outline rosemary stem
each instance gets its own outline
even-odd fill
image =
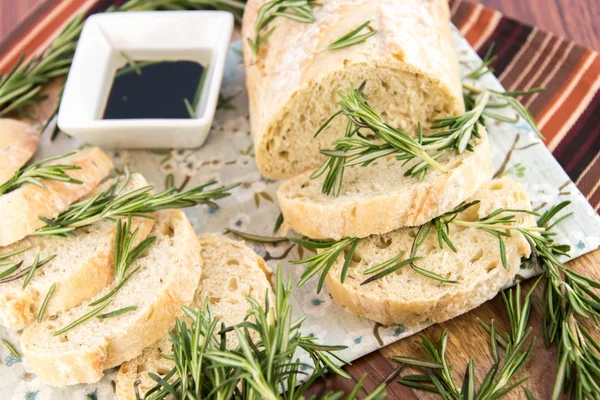
[[[494,229],[505,229],[509,230],[526,229],[533,232],[544,232],[546,229],[542,227],[524,227],[512,225],[494,224]],[[472,221],[456,220],[457,219],[448,222],[459,226],[470,227],[484,227],[486,226],[478,221]]]
[[[463,82],[462,84],[463,88],[476,94],[480,94],[485,90],[477,88],[471,85],[467,84]]]

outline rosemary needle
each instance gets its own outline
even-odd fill
[[[52,335],[58,336],[63,334],[101,313],[101,312],[113,302],[110,299],[109,301],[93,310],[82,316],[76,320],[61,329],[57,331]]]
[[[124,314],[132,311],[137,310],[138,306],[129,306],[114,311],[103,314],[102,314],[95,316],[99,319],[104,319],[113,318]]]
[[[37,317],[37,322],[40,323],[42,322],[48,305],[51,298],[56,288],[57,283],[56,282],[52,284],[45,297]]]
[[[328,45],[324,50],[330,51],[337,50],[355,45],[364,42],[369,38],[375,35],[378,31],[370,27],[369,25],[372,21],[368,21],[360,25],[358,28],[357,28]],[[363,34],[359,34],[364,28],[368,28],[368,32]]]
[[[16,350],[13,345],[12,345],[7,341],[3,339],[2,338],[2,342],[8,350],[15,358],[20,359],[21,359],[21,357],[19,353]]]

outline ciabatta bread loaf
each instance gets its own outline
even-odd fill
[[[0,185],[6,183],[31,157],[34,153],[41,137],[40,133],[28,124],[17,120],[2,118],[0,121]]]
[[[243,322],[249,307],[246,297],[250,296],[264,305],[266,291],[272,292],[270,283],[272,272],[261,257],[245,246],[243,242],[233,241],[224,237],[211,234],[205,234],[199,237],[203,262],[202,276],[191,307],[198,308],[204,306],[204,301],[208,299],[213,315],[228,326]],[[134,385],[139,381],[137,387],[142,396],[157,383],[148,376],[149,371],[162,376],[166,374],[175,366],[172,361],[162,356],[172,354],[172,343],[167,335],[157,343],[147,348],[137,358],[123,364],[119,371],[116,389],[119,400],[136,400]],[[236,335],[227,335],[227,347],[233,350],[238,344]]]
[[[51,261],[37,269],[28,284],[23,288],[27,275],[0,284],[0,325],[19,330],[36,320],[49,289],[56,283],[54,291],[44,313],[45,318],[52,317],[59,312],[68,310],[91,298],[114,280],[114,260],[115,238],[117,225],[115,221],[104,220],[75,231],[73,236],[64,237],[50,236],[30,236],[0,250],[0,255],[27,248],[27,251],[4,260],[9,263],[3,270],[19,262],[23,261],[19,273],[32,265],[37,254],[40,261],[55,256]],[[147,237],[156,220],[145,218],[132,218],[132,229],[140,228],[134,242],[134,246]],[[133,174],[127,185],[123,188],[124,193],[147,186],[148,182],[140,174]],[[91,193],[106,189],[111,182],[107,182]]]
[[[530,255],[530,246],[522,234],[511,231],[511,236],[504,239],[507,259],[507,268],[502,267],[498,239],[489,233],[470,227],[457,227],[451,224],[449,236],[457,249],[456,253],[446,246],[440,249],[434,228],[416,254],[426,258],[416,262],[418,266],[440,275],[446,279],[460,281],[456,284],[444,283],[422,276],[407,266],[378,280],[360,286],[368,276],[362,272],[395,256],[402,251],[406,252],[402,260],[407,259],[418,228],[405,228],[381,235],[375,235],[361,240],[356,250],[344,284],[339,281],[343,260],[339,260],[327,275],[326,285],[335,302],[346,307],[356,315],[374,320],[384,325],[401,324],[408,326],[426,322],[437,323],[453,318],[468,311],[493,298],[504,285],[512,281],[519,269],[521,259]],[[471,199],[481,200],[479,204],[460,214],[457,219],[472,221],[485,216],[498,208],[531,210],[530,200],[523,186],[509,178],[503,178],[486,183]],[[535,217],[525,213],[516,213],[519,226],[535,226]]]
[[[313,8],[315,22],[306,24],[281,17],[274,18],[260,34],[264,36],[271,28],[275,28],[266,41],[260,45],[258,55],[254,55],[246,39],[254,39],[256,18],[260,8],[268,0],[249,0],[246,7],[242,29],[244,58],[250,104],[251,127],[258,168],[264,176],[274,179],[287,178],[318,166],[323,159],[318,150],[331,147],[332,141],[343,136],[345,124],[344,118],[336,118],[330,126],[314,140],[313,135],[324,122],[337,111],[337,90],[348,88],[352,82],[357,86],[366,80],[369,103],[389,124],[410,132],[416,131],[418,121],[425,126],[435,118],[464,112],[464,108],[457,55],[451,36],[448,0],[335,0],[319,1]],[[327,46],[367,21],[378,33],[362,43],[334,51],[322,51]]]
[[[88,305],[94,300],[102,298],[115,288],[116,282],[107,287],[89,302],[60,314],[54,319],[30,325],[24,330],[21,341],[28,368],[47,384],[58,386],[97,382],[102,378],[104,370],[118,365],[137,356],[143,349],[159,340],[167,333],[175,318],[182,315],[182,306],[191,304],[201,273],[201,261],[199,243],[191,225],[182,211],[158,211],[157,221],[151,233],[157,240],[147,252],[129,268],[141,267],[111,298],[111,303],[102,312],[106,313],[134,306],[138,309],[114,317],[103,319],[91,318],[63,334],[53,335],[58,331],[87,314],[95,308]]]
[[[381,234],[403,227],[421,225],[453,209],[476,192],[478,188],[492,177],[494,172],[490,145],[485,129],[480,128],[480,138],[472,138],[473,151],[460,154],[448,152],[437,161],[449,170],[445,174],[431,168],[422,180],[412,176],[405,177],[404,173],[419,161],[414,161],[406,165],[392,157],[380,159],[365,167],[359,166],[347,167],[344,172],[344,179],[339,197],[321,193],[325,174],[316,179],[310,179],[311,171],[307,172],[283,182],[276,192],[286,226],[307,237],[338,240],[345,237],[364,237],[374,234]]]
[[[105,153],[97,147],[88,147],[68,157],[52,162],[52,164],[67,164],[81,167],[81,169],[67,171],[68,175],[73,179],[81,181],[81,184],[69,183],[43,179],[42,183],[47,187],[45,189],[32,184],[26,184],[12,191],[0,196],[0,247],[9,245],[31,234],[46,224],[39,217],[51,219],[55,217],[73,203],[92,191],[109,173],[113,167],[113,163]]]

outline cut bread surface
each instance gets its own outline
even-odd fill
[[[327,276],[326,285],[335,302],[346,307],[356,315],[374,320],[384,325],[399,324],[410,326],[426,322],[437,323],[453,318],[474,308],[495,296],[504,285],[512,281],[520,268],[521,259],[530,255],[530,246],[522,234],[511,231],[511,236],[504,239],[507,258],[507,268],[502,267],[498,239],[490,234],[471,227],[459,227],[450,224],[449,238],[459,250],[455,253],[446,246],[440,249],[434,228],[416,254],[425,257],[416,263],[419,267],[426,269],[447,279],[460,281],[456,284],[444,283],[422,276],[407,266],[378,280],[361,286],[362,282],[369,277],[362,272],[405,251],[401,261],[408,258],[418,228],[404,228],[381,235],[373,235],[361,240],[355,252],[344,285],[339,281],[343,260],[338,260]],[[498,208],[531,210],[530,200],[523,186],[507,177],[485,183],[472,198],[481,202],[458,215],[459,219],[473,221],[485,216]],[[535,219],[531,214],[516,213],[516,219],[521,226],[535,226]]]
[[[26,276],[8,282],[0,283],[0,324],[19,331],[36,320],[46,295],[54,283],[57,284],[43,316],[49,318],[60,312],[78,306],[83,301],[92,297],[111,283],[114,277],[114,253],[116,229],[116,222],[105,220],[74,231],[74,236],[61,237],[53,236],[30,236],[0,250],[0,256],[21,249],[30,248],[25,252],[4,260],[12,264],[22,261],[22,269],[32,265],[37,254],[40,261],[52,256],[56,256],[49,263],[38,268],[29,283],[23,288]],[[140,228],[134,242],[134,246],[147,237],[156,220],[145,218],[132,218],[133,229]],[[128,184],[122,189],[124,193],[146,186],[148,182],[140,174],[132,174]],[[113,182],[106,182],[91,193],[105,189]]]
[[[347,89],[352,82],[357,86],[366,80],[369,103],[389,124],[410,132],[416,131],[418,121],[427,126],[437,117],[458,114],[464,110],[457,55],[451,35],[447,0],[340,0],[327,2],[312,8],[315,22],[306,24],[284,18],[275,18],[264,31],[276,27],[266,41],[260,46],[258,56],[254,55],[245,39],[243,48],[250,102],[251,125],[258,168],[264,176],[274,179],[289,178],[319,165],[323,160],[320,150],[330,148],[332,141],[343,136],[345,122],[343,118],[336,118],[329,127],[313,140],[313,135],[326,120],[337,111],[337,90]],[[328,45],[364,23],[371,20],[370,26],[379,32],[365,42],[335,51],[321,51]],[[242,32],[244,38],[255,38],[255,22],[259,10],[268,0],[250,0],[246,7]]]
[[[60,314],[56,318],[28,326],[23,332],[21,343],[29,370],[46,383],[55,386],[62,386],[80,383],[94,383],[102,378],[104,370],[118,365],[137,356],[143,349],[163,337],[172,325],[175,318],[182,315],[182,306],[191,304],[201,273],[201,261],[199,244],[191,225],[182,211],[158,211],[157,221],[150,235],[158,237],[155,244],[129,268],[140,268],[110,299],[110,304],[101,312],[106,313],[133,306],[137,309],[115,317],[103,319],[92,318],[57,336],[55,333],[96,308],[88,306],[114,289],[117,283],[113,282],[90,301]]]
[[[67,171],[71,178],[84,182],[80,184],[69,183],[50,180],[42,180],[45,189],[32,184],[26,184],[13,191],[0,196],[0,243],[0,247],[9,245],[31,234],[46,224],[39,217],[54,219],[59,213],[67,209],[70,205],[83,197],[93,190],[110,172],[113,167],[112,161],[99,147],[88,147],[68,157],[53,162],[50,164],[67,164],[81,167],[81,169]]]
[[[251,297],[264,304],[267,289],[271,292],[270,281],[273,273],[260,256],[240,242],[212,234],[205,234],[199,237],[201,248],[200,252],[204,263],[200,283],[196,291],[191,308],[201,308],[207,298],[215,318],[220,319],[227,327],[243,322],[250,305],[245,297]],[[162,376],[166,374],[173,368],[175,363],[161,356],[172,353],[172,343],[167,335],[153,345],[147,348],[137,357],[121,366],[117,380],[116,393],[120,400],[136,400],[134,385],[139,380],[138,389],[142,395],[157,384],[148,375],[149,371]],[[227,335],[227,347],[231,349],[237,346],[237,336]]]
[[[404,173],[419,161],[414,161],[403,166],[403,162],[391,157],[380,159],[365,167],[357,166],[345,168],[341,192],[339,196],[323,194],[321,189],[326,175],[310,180],[311,171],[307,172],[283,182],[276,191],[286,227],[311,238],[330,239],[338,240],[345,237],[364,237],[374,234],[381,234],[403,227],[421,225],[436,217],[452,210],[475,193],[480,186],[491,179],[494,172],[490,144],[485,128],[480,128],[480,138],[474,138],[471,142],[474,150],[457,154],[449,150],[437,161],[449,171],[445,173],[430,168],[422,181],[412,176],[405,177]]]
[[[14,119],[2,118],[0,121],[0,185],[2,185],[12,178],[17,171],[26,164],[35,152],[41,136],[41,133],[28,124]]]

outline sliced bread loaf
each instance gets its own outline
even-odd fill
[[[224,237],[211,234],[205,234],[199,237],[203,262],[202,276],[191,307],[198,308],[203,306],[205,299],[208,299],[213,315],[228,326],[243,322],[249,307],[246,297],[251,297],[264,304],[267,289],[271,291],[270,283],[272,272],[261,257],[245,246],[243,242],[233,241]],[[141,355],[121,366],[117,381],[116,392],[119,400],[136,400],[135,390],[136,380],[139,392],[143,395],[157,383],[148,376],[149,371],[161,375],[166,375],[175,364],[161,355],[171,354],[172,344],[168,335],[144,350]],[[237,336],[228,334],[227,348],[237,347]]]
[[[273,29],[254,55],[247,39],[255,40],[257,17],[265,17],[262,6],[278,7],[267,0],[249,0],[246,6],[242,30],[245,68],[250,105],[251,127],[258,168],[264,176],[274,179],[289,178],[317,166],[324,160],[319,151],[330,147],[332,141],[343,136],[345,120],[337,117],[326,130],[313,140],[313,135],[326,120],[337,111],[337,90],[345,89],[352,83],[359,86],[364,80],[368,81],[369,104],[391,125],[409,132],[416,131],[418,121],[426,126],[437,117],[462,113],[464,109],[457,54],[451,36],[448,0],[340,0],[312,3],[313,23],[303,23],[277,15],[260,33],[261,38]],[[330,44],[367,22],[376,34],[364,42],[337,50],[323,50]],[[365,28],[361,33],[369,32],[369,28]]]
[[[519,269],[521,258],[530,256],[530,246],[522,234],[511,231],[511,236],[504,239],[508,267],[502,267],[498,239],[490,234],[472,227],[464,227],[451,224],[449,236],[458,251],[454,252],[446,246],[440,250],[436,233],[433,228],[417,253],[425,258],[417,262],[418,266],[450,280],[460,281],[455,284],[444,283],[422,276],[408,266],[365,285],[360,284],[369,276],[362,274],[365,270],[404,252],[402,260],[407,259],[418,228],[406,228],[380,235],[371,236],[361,240],[353,256],[345,282],[339,282],[343,260],[338,260],[327,276],[326,285],[335,302],[346,307],[357,315],[374,320],[384,325],[401,324],[408,326],[426,322],[438,323],[452,318],[468,311],[493,298],[504,285],[512,281]],[[473,221],[488,215],[498,208],[531,210],[530,200],[522,185],[508,178],[504,178],[487,182],[472,198],[481,202],[458,215],[459,220]],[[524,226],[535,226],[535,217],[525,213],[515,213],[517,224]]]
[[[96,147],[88,147],[68,157],[53,162],[56,163],[73,165],[81,167],[81,169],[68,171],[69,177],[84,182],[80,184],[62,182],[50,180],[42,180],[45,189],[32,184],[27,184],[15,190],[0,196],[0,243],[0,247],[9,245],[31,234],[46,224],[39,217],[52,219],[67,208],[71,204],[84,196],[94,189],[109,173],[113,166],[112,161],[102,150]]]
[[[0,324],[13,329],[20,330],[35,320],[51,287],[56,284],[50,300],[47,304],[44,315],[46,318],[74,307],[95,295],[114,280],[114,260],[115,238],[117,224],[113,221],[105,220],[75,231],[75,236],[62,237],[52,236],[30,236],[0,250],[0,256],[22,249],[29,250],[3,260],[7,264],[3,270],[21,261],[21,267],[13,274],[0,280]],[[132,218],[132,229],[140,228],[134,242],[134,246],[147,237],[156,220],[145,218]],[[149,185],[141,174],[133,174],[122,192],[125,193]],[[39,261],[55,256],[48,263],[38,268],[23,289],[25,281],[30,278],[23,272],[33,264],[35,257],[39,254]],[[108,182],[98,187],[93,193],[103,190],[113,182]]]
[[[31,157],[34,153],[41,137],[40,133],[28,124],[17,120],[4,118],[0,120],[0,185],[6,183]]]
[[[131,268],[141,267],[110,299],[110,303],[101,313],[108,313],[128,307],[138,308],[117,316],[101,319],[93,317],[60,335],[54,334],[97,308],[89,306],[93,301],[59,314],[55,319],[27,326],[22,334],[21,343],[29,370],[39,376],[45,383],[56,386],[96,382],[101,379],[104,370],[118,365],[137,356],[142,350],[164,336],[172,325],[175,317],[182,315],[182,306],[191,303],[200,278],[201,262],[199,243],[191,225],[182,211],[158,211],[157,221],[150,235],[158,237],[155,243]],[[114,282],[92,300],[97,300],[111,292],[116,287]]]
[[[440,215],[453,209],[476,192],[481,185],[492,177],[494,172],[489,141],[484,128],[480,128],[480,138],[472,138],[473,150],[458,154],[450,151],[437,161],[449,171],[445,173],[430,169],[422,181],[412,176],[405,177],[404,173],[418,161],[414,161],[403,166],[401,161],[391,158],[382,158],[365,167],[359,166],[347,167],[344,172],[344,180],[339,196],[335,197],[321,193],[324,175],[316,179],[310,179],[310,171],[283,182],[276,192],[284,218],[285,226],[311,238],[330,239],[338,240],[344,237],[361,237],[389,232],[402,227],[421,225]]]

